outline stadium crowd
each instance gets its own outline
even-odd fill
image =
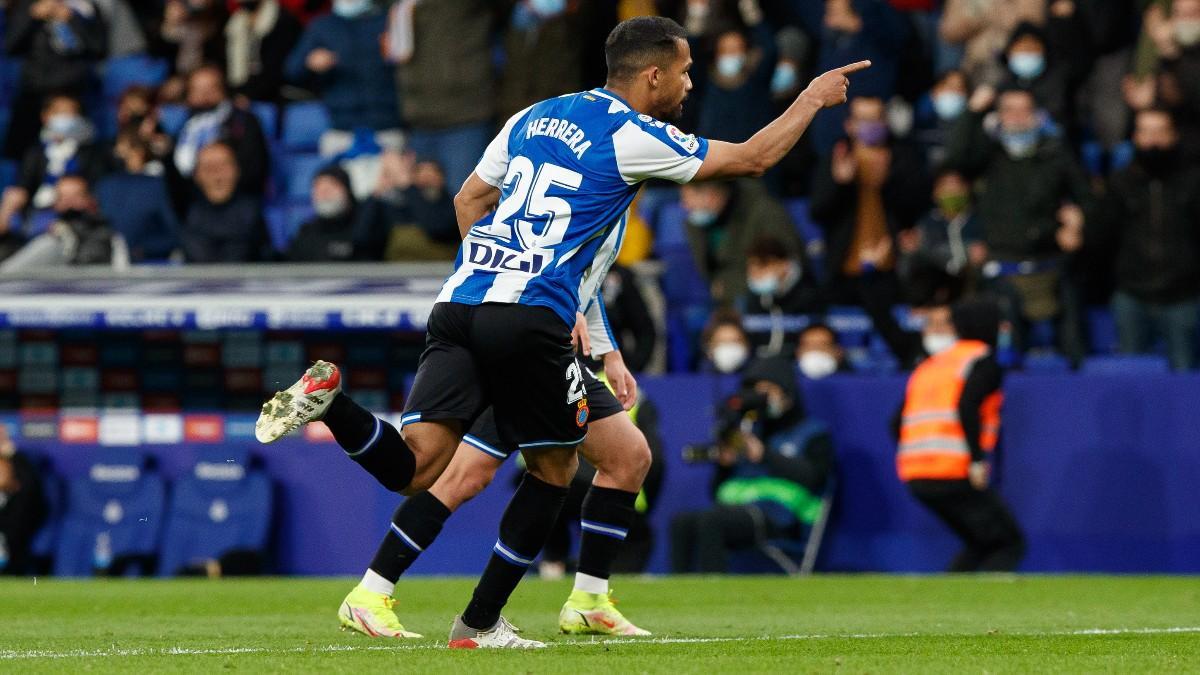
[[[1174,370],[1194,369],[1200,306],[1200,253],[1193,223],[1199,215],[1200,0],[1177,0],[423,0],[2,0],[5,55],[0,80],[5,161],[0,167],[0,271],[88,263],[409,260],[450,259],[458,237],[451,199],[499,124],[533,101],[603,83],[602,40],[619,19],[648,12],[672,16],[686,27],[693,45],[695,86],[678,126],[714,140],[740,141],[772,119],[814,73],[865,58],[875,65],[854,81],[849,105],[823,112],[792,156],[760,180],[648,188],[637,208],[621,263],[657,257],[677,276],[681,261],[692,267],[688,293],[667,295],[691,335],[707,325],[701,368],[736,369],[747,356],[805,352],[815,374],[847,367],[836,347],[806,349],[831,307],[864,306],[900,366],[912,365],[899,327],[888,328],[892,306],[931,307],[980,291],[1003,298],[1010,325],[1001,351],[1054,350],[1076,364],[1087,351],[1086,307],[1109,304],[1123,353],[1163,348]],[[720,337],[739,322],[711,308],[737,310],[747,317],[740,338]],[[720,345],[741,339],[748,351],[739,360]]]

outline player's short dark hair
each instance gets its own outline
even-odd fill
[[[792,256],[786,245],[780,238],[770,235],[760,235],[752,241],[746,252],[746,258],[765,261],[774,260],[790,260]]]
[[[653,65],[664,66],[675,58],[678,49],[677,41],[687,39],[687,34],[683,27],[670,18],[654,16],[645,16],[629,19],[618,24],[611,32],[605,42],[605,52],[609,81],[626,81],[648,66]]]

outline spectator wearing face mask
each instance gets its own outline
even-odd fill
[[[1022,23],[1015,28],[1003,54],[1006,73],[1000,84],[1000,88],[1017,88],[1029,91],[1052,120],[1060,124],[1073,123],[1069,110],[1070,97],[1073,93],[1070,87],[1071,64],[1054,57],[1047,45],[1047,34],[1032,23]]]
[[[239,171],[236,152],[225,142],[215,142],[204,146],[199,152],[195,164],[194,179],[199,196],[189,208],[180,235],[185,261],[197,263],[239,263],[255,261],[264,257],[266,231],[261,212],[261,203],[256,197],[238,191]]]
[[[189,116],[178,136],[172,155],[172,175],[176,182],[177,198],[184,203],[194,195],[181,186],[179,181],[191,179],[197,166],[200,150],[213,143],[222,142],[235,151],[239,178],[238,191],[261,198],[265,190],[269,164],[267,142],[256,116],[251,112],[234,105],[228,94],[222,69],[209,64],[196,70],[188,78],[187,101]]]
[[[115,142],[115,154],[121,168],[105,177],[96,185],[96,194],[101,212],[116,232],[124,238],[132,262],[167,260],[179,247],[179,222],[170,200],[166,183],[160,165],[156,168],[150,147],[138,132],[131,129],[120,134]]]
[[[164,173],[167,160],[171,152],[173,141],[162,129],[159,121],[155,90],[149,86],[134,85],[122,92],[117,104],[117,137],[132,134],[149,149],[150,153],[146,167],[146,172],[154,172],[160,175]],[[123,160],[117,156],[115,142],[113,156],[117,161],[118,167],[123,165]]]
[[[119,244],[114,246],[113,232],[99,212],[86,180],[79,176],[69,175],[63,177],[59,182],[54,209],[53,219],[45,233],[33,238],[19,250],[0,264],[0,272],[9,273],[72,265],[113,264],[115,251],[124,262],[124,253]]]
[[[797,255],[803,247],[796,229],[783,205],[767,193],[760,181],[741,179],[730,182],[689,183],[680,187],[681,203],[686,213],[688,243],[697,269],[709,283],[713,299],[720,305],[731,305],[747,291],[745,268],[746,254],[754,240],[762,236],[771,236],[783,242],[790,254]]]
[[[985,261],[986,249],[972,208],[970,186],[961,175],[953,171],[942,171],[935,180],[933,191],[934,207],[918,223],[916,227],[898,233],[900,256],[898,267],[901,279],[906,284],[923,268],[931,267],[953,276],[964,277],[969,267],[980,268]]]
[[[337,262],[382,259],[382,240],[377,223],[372,220],[372,213],[357,202],[352,193],[348,173],[335,165],[324,168],[314,177],[312,185],[312,200],[315,216],[303,224],[289,245],[284,257],[291,262]]]
[[[741,14],[749,31],[730,29],[717,34],[706,89],[700,103],[700,112],[696,132],[705,137],[732,142],[743,142],[775,118],[771,98],[771,86],[778,54],[773,36],[763,20],[757,2],[738,3],[747,7]]]
[[[748,361],[750,356],[750,343],[749,338],[742,325],[742,318],[734,311],[718,311],[713,313],[702,334],[701,339],[705,360],[704,370],[710,369],[718,373],[727,374],[739,372]]]
[[[849,370],[844,350],[837,341],[837,336],[827,324],[815,323],[808,326],[799,333],[795,353],[795,357],[800,373],[806,378],[813,380],[822,379],[836,373]]]
[[[56,95],[47,99],[42,115],[43,124],[38,145],[29,148],[23,159],[16,184],[6,189],[0,201],[0,235],[9,229],[15,216],[51,209],[56,202],[58,182],[66,175],[78,175],[91,182],[103,175],[107,167],[104,149],[94,143],[94,130],[90,122],[84,117],[78,99],[64,95]],[[37,234],[36,228],[27,223],[25,228],[28,234]]]
[[[39,118],[50,98],[64,92],[76,98],[85,94],[92,76],[93,68],[107,53],[107,31],[102,18],[92,0],[13,0],[7,4],[4,50],[6,57],[23,58],[21,77],[16,94],[12,100],[12,112],[3,156],[20,161],[30,148],[38,143],[40,129],[45,120],[44,115]]]
[[[798,332],[794,323],[804,315],[822,314],[826,307],[822,291],[802,260],[803,249],[797,254],[789,251],[785,243],[774,237],[764,236],[756,239],[747,251],[746,269],[748,292],[741,299],[739,305],[757,357],[774,356],[790,350],[795,343]]]
[[[427,159],[420,159],[412,152],[399,153],[390,151],[382,155],[380,175],[372,199],[366,203],[374,218],[388,223],[390,232],[386,246],[385,259],[399,261],[438,260],[452,259],[461,240],[452,197],[447,188],[445,176],[437,163]]]
[[[1031,92],[1019,89],[1005,90],[997,96],[986,86],[974,92],[967,112],[952,131],[946,165],[982,186],[976,195],[975,208],[987,249],[984,275],[996,290],[1014,296],[1020,304],[1020,316],[1010,317],[1031,322],[1058,320],[1058,348],[1074,360],[1083,354],[1078,325],[1080,311],[1066,275],[1070,255],[1080,250],[1084,242],[1084,210],[1091,202],[1089,186],[1069,150],[1046,124]],[[995,114],[990,113],[992,101],[997,101]]]
[[[1158,39],[1164,44],[1160,47],[1159,74],[1156,87],[1153,79],[1149,80],[1153,93],[1151,101],[1134,108],[1149,107],[1156,104],[1168,107],[1173,111],[1180,136],[1180,145],[1186,161],[1191,164],[1200,163],[1200,0],[1174,0],[1166,27],[1157,32],[1165,33],[1170,37]]]
[[[816,38],[818,45],[816,72],[824,72],[841,64],[866,59],[872,60],[872,68],[854,81],[853,94],[860,97],[877,97],[885,101],[895,95],[900,61],[896,56],[908,41],[910,30],[902,16],[887,3],[874,0],[812,0],[795,4],[805,31]],[[841,137],[848,111],[845,106],[829,109],[816,117],[810,130],[812,145],[820,156],[827,156]]]
[[[932,112],[932,116],[921,116],[914,131],[914,140],[924,149],[926,166],[940,166],[945,158],[945,146],[950,130],[955,123],[966,111],[970,87],[966,77],[961,70],[948,70],[938,77],[929,93]]]
[[[960,66],[973,83],[995,86],[1004,78],[1005,64],[995,57],[1005,51],[1005,47],[1015,28],[1024,21],[1040,27],[1046,22],[1046,0],[945,0],[939,29],[940,39],[950,45],[961,45],[965,52]]]
[[[849,102],[850,113],[845,125],[846,139],[836,144],[832,157],[815,171],[809,214],[824,229],[829,265],[830,302],[842,304],[859,304],[861,300],[860,280],[867,276],[878,276],[880,289],[887,288],[894,301],[899,292],[896,286],[893,238],[896,232],[911,227],[927,206],[929,190],[923,163],[918,153],[908,144],[890,142],[883,99],[859,96]]]
[[[944,341],[913,373],[907,385],[904,405],[894,424],[899,443],[896,464],[898,474],[914,497],[947,525],[965,544],[949,566],[949,572],[1013,572],[1025,554],[1024,536],[1011,513],[991,484],[991,460],[1000,430],[1003,374],[994,354],[1000,322],[1000,308],[986,300],[961,303],[953,308],[951,329]]]
[[[1105,199],[1095,207],[1096,234],[1117,252],[1114,268],[1117,289],[1112,304],[1122,353],[1145,353],[1151,350],[1154,336],[1162,336],[1172,368],[1177,371],[1193,370],[1196,365],[1195,353],[1200,322],[1200,230],[1200,170],[1181,161],[1178,136],[1171,113],[1163,109],[1147,109],[1136,113],[1133,138],[1135,162],[1112,177]]]
[[[313,90],[329,110],[331,127],[320,139],[320,155],[333,158],[353,146],[355,133],[372,134],[376,143],[386,149],[400,149],[403,143],[394,72],[384,58],[381,47],[387,28],[388,16],[378,9],[371,0],[335,0],[332,13],[312,21],[287,59],[284,72],[288,82]]]
[[[227,78],[231,91],[255,101],[278,101],[282,99],[283,71],[287,57],[298,41],[303,30],[298,20],[282,8],[277,0],[238,0],[237,9],[230,17],[224,28]]]
[[[713,486],[714,505],[708,509],[676,515],[671,524],[672,572],[727,573],[729,552],[749,548],[769,539],[801,537],[804,527],[812,525],[820,508],[821,496],[834,464],[833,442],[825,424],[805,414],[793,366],[787,358],[755,361],[742,376],[742,390],[724,402],[716,446]],[[729,426],[730,416],[739,423]]]

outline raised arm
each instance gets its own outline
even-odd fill
[[[861,61],[826,72],[815,78],[782,115],[742,143],[710,141],[708,153],[693,180],[704,180],[750,176],[760,176],[779,162],[791,150],[808,127],[819,110],[838,105],[847,101],[848,75],[870,67],[871,61]]]

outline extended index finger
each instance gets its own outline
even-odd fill
[[[869,60],[865,60],[846,65],[836,69],[833,71],[841,74],[846,75],[864,70],[872,66],[872,62]]]

